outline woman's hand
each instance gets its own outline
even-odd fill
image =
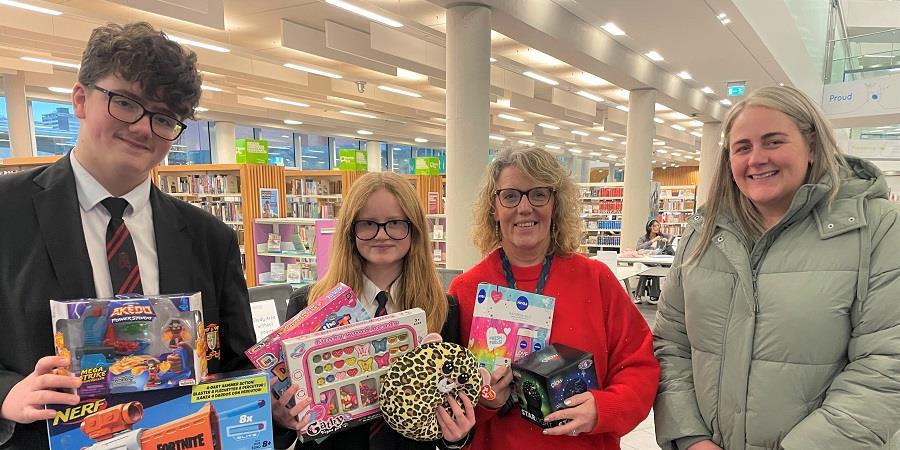
[[[294,408],[287,407],[290,400],[295,397],[299,389],[297,385],[293,385],[283,393],[280,398],[274,398],[274,391],[270,390],[272,392],[273,406],[272,410],[274,420],[280,425],[285,428],[298,431],[304,428],[309,423],[309,419],[308,409],[311,404],[311,399],[307,396],[296,398]],[[302,420],[297,418],[303,414]],[[273,378],[272,385],[277,380]]]
[[[542,431],[547,435],[568,435],[573,436],[593,430],[596,426],[597,414],[594,396],[589,392],[584,392],[568,398],[564,403],[569,407],[554,412],[545,417],[545,422],[551,422],[564,419],[569,419],[567,423]]]
[[[491,379],[490,384],[495,394],[494,400],[481,399],[479,404],[492,409],[497,409],[503,406],[507,401],[511,393],[511,384],[513,377],[509,366],[498,366],[491,375]]]
[[[695,443],[688,447],[688,450],[723,450],[711,440],[704,440]]]
[[[459,398],[462,404],[452,397],[447,398],[452,413],[452,417],[442,405],[436,408],[437,421],[441,430],[444,440],[448,442],[456,442],[464,439],[475,424],[475,414],[473,404],[465,393],[459,393]]]

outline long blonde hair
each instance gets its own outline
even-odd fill
[[[309,295],[310,301],[324,295],[338,283],[342,282],[358,293],[362,291],[365,262],[357,249],[352,231],[352,223],[366,204],[370,195],[377,190],[385,189],[396,197],[403,212],[410,221],[410,249],[403,261],[402,275],[398,282],[397,297],[393,298],[399,310],[404,310],[417,307],[426,311],[429,332],[440,332],[448,313],[448,303],[438,275],[431,258],[431,248],[429,234],[424,213],[411,183],[393,172],[373,172],[365,175],[355,181],[343,200],[343,204],[338,215],[328,272],[312,288]]]
[[[516,149],[505,149],[497,153],[494,159],[489,165],[483,177],[480,190],[474,206],[473,237],[475,244],[485,255],[500,246],[501,238],[497,221],[494,217],[494,203],[497,181],[502,170],[508,167],[515,167],[534,182],[554,188],[554,202],[551,220],[551,238],[548,253],[560,256],[575,252],[580,245],[583,233],[583,225],[579,216],[580,208],[578,202],[579,189],[569,173],[552,154],[541,148],[533,147]]]
[[[778,111],[788,116],[795,124],[811,150],[812,162],[805,180],[806,184],[818,183],[827,174],[832,182],[828,198],[829,205],[834,199],[840,187],[840,171],[847,163],[835,140],[833,129],[821,110],[809,97],[795,88],[784,86],[772,86],[758,89],[745,99],[734,105],[727,115],[724,123],[722,144],[714,177],[704,209],[705,220],[701,230],[699,243],[686,262],[698,260],[706,251],[715,232],[717,218],[722,211],[732,214],[746,236],[755,242],[766,230],[762,216],[749,199],[742,194],[734,180],[730,163],[730,134],[735,121],[748,106],[759,106]]]

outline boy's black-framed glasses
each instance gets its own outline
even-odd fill
[[[519,205],[523,197],[527,197],[532,206],[537,207],[546,205],[552,197],[555,190],[551,187],[535,187],[525,191],[513,188],[497,189],[495,194],[499,200],[501,205],[507,208],[514,208]]]
[[[92,87],[100,92],[105,93],[108,97],[108,113],[114,118],[125,123],[132,124],[136,123],[141,120],[144,116],[149,116],[152,133],[166,141],[173,141],[177,139],[187,127],[186,124],[168,114],[150,111],[145,108],[140,102],[121,94],[106,89],[96,85]]]
[[[370,220],[357,220],[352,222],[352,232],[355,238],[366,241],[374,239],[383,227],[387,236],[393,240],[402,240],[409,236],[412,221],[396,219],[398,220],[391,220],[382,223]]]

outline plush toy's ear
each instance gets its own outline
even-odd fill
[[[430,333],[426,335],[421,343],[422,345],[430,343],[439,343],[444,341],[442,341],[442,337],[440,334],[436,333]]]

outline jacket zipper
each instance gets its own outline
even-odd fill
[[[754,313],[758,314],[760,311],[759,297],[758,290],[758,282],[757,284],[758,276],[758,268],[754,268],[752,271],[752,285],[754,305],[753,306]]]

